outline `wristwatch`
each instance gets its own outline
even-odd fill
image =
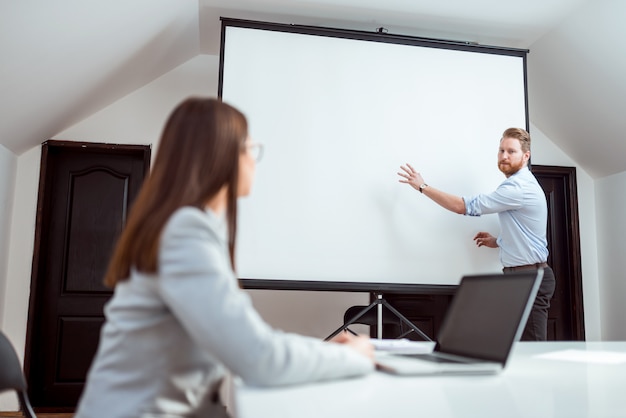
[[[419,192],[422,193],[423,193],[423,191],[427,186],[428,188],[428,184],[424,183],[419,186]]]

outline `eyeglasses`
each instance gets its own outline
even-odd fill
[[[257,163],[258,162],[260,161],[263,155],[263,148],[264,150],[263,144],[259,143],[250,143],[246,145],[247,151]]]

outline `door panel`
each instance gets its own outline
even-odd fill
[[[533,165],[533,171],[545,193],[548,206],[548,225],[547,234],[549,254],[548,262],[554,271],[556,279],[556,288],[549,312],[548,327],[548,340],[585,340],[582,294],[582,271],[580,261],[580,247],[577,194],[576,189],[576,173],[574,167],[562,167]]]
[[[148,170],[150,151],[149,146],[122,146],[102,144],[47,141],[43,146],[32,284],[25,365],[28,378],[30,395],[33,405],[40,408],[74,408],[82,391],[86,374],[98,344],[100,326],[104,323],[103,308],[112,293],[102,282],[111,252],[125,221],[128,210]]]

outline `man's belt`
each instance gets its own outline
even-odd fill
[[[542,262],[540,263],[539,263],[524,265],[509,267],[504,267],[503,270],[505,272],[509,272],[521,270],[528,270],[533,269],[544,268],[548,267],[548,266],[547,262]]]

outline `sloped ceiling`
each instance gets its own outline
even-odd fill
[[[17,154],[33,147],[162,75],[198,54],[219,54],[220,16],[236,18],[373,31],[382,26],[391,33],[477,42],[483,44],[529,49],[529,106],[532,123],[596,178],[626,171],[626,142],[619,137],[625,130],[626,119],[620,114],[626,107],[626,55],[623,44],[626,34],[620,20],[626,16],[626,2],[622,0],[384,0],[135,0],[124,2],[98,0],[2,1],[0,10],[0,143]]]
[[[626,171],[626,27],[623,22],[626,17],[626,1],[620,0],[588,2],[565,21],[531,45],[528,60],[529,86],[529,109],[531,121],[573,159],[579,163],[592,177],[599,178]]]
[[[129,1],[83,0],[20,0],[0,2],[0,143],[18,155],[42,142],[199,54],[198,0],[133,0]]]

